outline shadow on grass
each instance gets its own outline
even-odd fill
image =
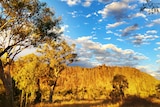
[[[160,104],[152,102],[153,101],[149,100],[149,98],[146,99],[135,96],[130,96],[125,99],[120,107],[160,107]]]

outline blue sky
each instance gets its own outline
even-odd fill
[[[67,43],[72,43],[76,44],[76,51],[78,54],[80,61],[73,64],[85,67],[91,67],[99,65],[104,64],[111,66],[128,66],[135,67],[150,74],[154,76],[158,76],[160,72],[160,34],[160,14],[149,14],[147,8],[144,12],[140,12],[140,7],[146,0],[40,0],[47,3],[49,7],[53,8],[55,12],[57,17],[62,16],[62,23],[61,25],[64,32],[63,37],[69,42]]]

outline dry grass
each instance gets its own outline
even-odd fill
[[[70,101],[66,102],[64,101],[65,102],[51,104],[47,103],[43,103],[37,104],[33,106],[30,107],[160,107],[160,99],[150,98],[146,98],[146,99],[134,96],[131,96],[127,98],[123,101],[115,103],[111,103],[111,101],[109,100],[104,100],[88,101]]]

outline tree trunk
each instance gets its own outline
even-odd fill
[[[53,89],[54,86],[53,84],[50,88],[50,93],[49,98],[49,102],[52,103],[53,99],[52,101],[53,93],[54,90]]]
[[[5,101],[6,105],[4,106],[9,107],[13,107],[14,106],[13,103],[13,96],[12,83],[12,79],[10,75],[9,70],[6,76],[5,74],[2,63],[2,62],[0,58],[0,78],[2,81],[5,89],[6,97],[6,103]]]
[[[23,107],[24,97],[24,91],[22,90],[20,102],[20,107]]]
[[[52,103],[54,101],[52,100],[55,88],[56,87],[58,78],[57,77],[54,83],[50,88],[50,89],[49,102]]]
[[[26,97],[25,102],[25,107],[27,107],[28,103],[28,93],[26,93],[26,95],[25,99]]]

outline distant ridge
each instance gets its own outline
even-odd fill
[[[111,81],[116,74],[120,74],[126,76],[127,79],[129,84],[129,88],[127,89],[125,93],[129,95],[136,95],[142,97],[147,97],[156,93],[155,88],[156,85],[160,83],[160,81],[155,78],[152,76],[144,72],[142,72],[135,68],[128,67],[124,67],[112,66],[114,67],[109,66],[101,65],[103,66],[99,66],[92,68],[85,68],[77,66],[75,67],[67,67],[62,73],[58,81],[58,85],[55,91],[57,92],[59,91],[64,92],[70,89],[71,93],[77,94],[77,96],[81,98],[78,99],[85,98],[83,99],[91,98],[89,99],[96,98],[101,98],[108,97],[110,92],[112,89]]]

